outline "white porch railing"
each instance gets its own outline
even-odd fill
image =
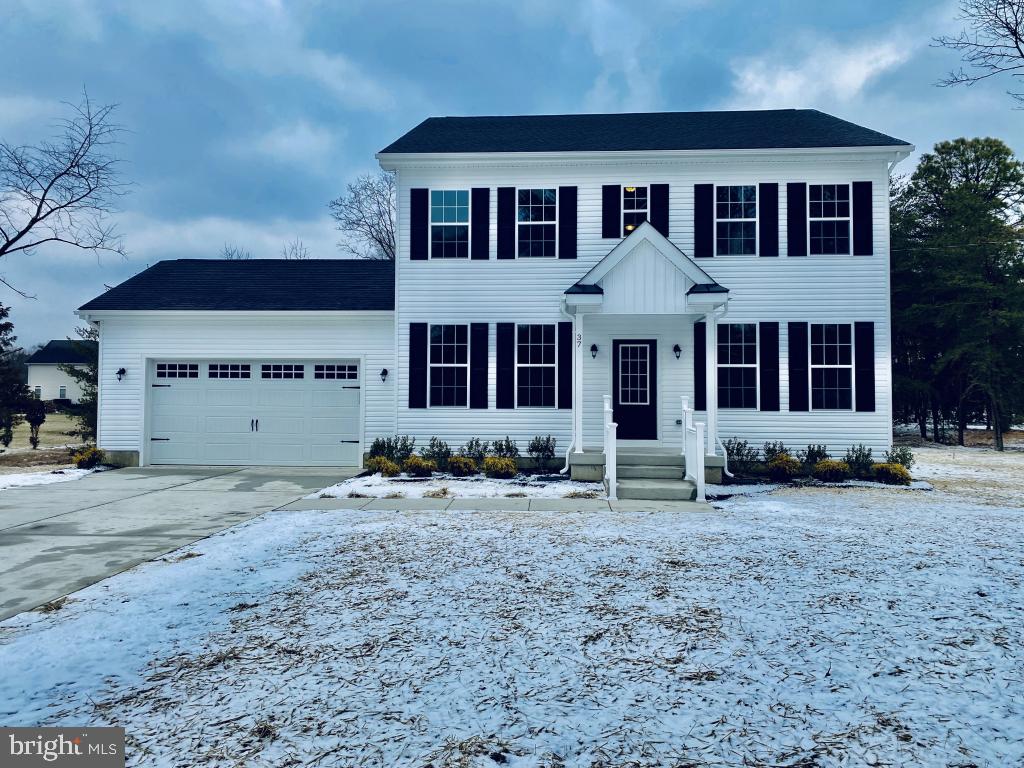
[[[681,398],[682,410],[682,454],[685,460],[685,477],[696,484],[696,501],[705,501],[705,456],[704,452],[705,442],[705,424],[701,422],[694,423],[693,418],[694,411],[689,406],[689,398],[684,396]]]
[[[608,500],[613,501],[617,500],[617,455],[616,451],[617,425],[613,420],[613,409],[611,403],[611,395],[603,395],[604,404],[603,411],[605,472],[604,477],[607,488]]]

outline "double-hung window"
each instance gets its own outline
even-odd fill
[[[463,324],[431,325],[429,337],[429,402],[431,407],[466,407],[468,399],[468,326]]]
[[[809,205],[809,242],[811,255],[850,254],[850,186],[846,184],[809,185],[808,191]]]
[[[469,241],[470,237],[469,216],[469,190],[430,190],[430,216],[431,258],[469,258]]]
[[[718,324],[717,329],[718,402],[720,408],[758,408],[757,387],[757,325],[753,323],[737,324]]]
[[[556,407],[556,326],[552,324],[517,325],[516,381],[517,403],[518,407]]]
[[[519,189],[517,193],[517,209],[518,257],[556,257],[557,194],[555,189]]]
[[[756,185],[744,185],[740,186],[716,186],[716,249],[718,255],[754,255],[757,251],[757,220]]]
[[[623,191],[622,205],[623,227],[623,236],[628,235],[641,224],[648,219],[649,204],[648,199],[648,186],[624,186]]]
[[[851,409],[853,400],[852,383],[852,367],[853,351],[851,326],[847,324],[812,324],[810,328],[811,376],[811,404],[813,409]]]

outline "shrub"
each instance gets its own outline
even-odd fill
[[[823,459],[814,464],[812,473],[813,477],[824,482],[840,482],[850,478],[850,467],[846,462],[829,459]]]
[[[897,464],[908,470],[911,469],[915,461],[912,450],[909,446],[895,446],[885,453],[885,464]]]
[[[862,444],[848,448],[844,460],[849,466],[850,470],[854,477],[861,478],[870,478],[871,474],[871,469],[874,462],[872,456],[872,450],[866,447]]]
[[[537,436],[531,439],[528,445],[527,452],[535,462],[537,469],[542,472],[547,470],[555,455],[557,442],[555,438],[550,435],[544,436]]]
[[[412,455],[405,460],[402,466],[404,472],[412,477],[427,477],[431,476],[433,472],[437,471],[437,466],[435,462],[416,455]]]
[[[747,441],[730,438],[724,441],[723,445],[726,452],[731,469],[742,474],[750,473],[754,469],[754,465],[758,462],[759,456],[758,450],[750,446]]]
[[[372,456],[366,462],[365,466],[367,470],[372,473],[378,473],[385,477],[393,477],[398,475],[401,471],[398,464],[384,456]]]
[[[764,443],[762,451],[764,462],[769,465],[773,463],[775,459],[782,455],[790,456],[789,452],[781,441],[770,441]]]
[[[490,446],[489,442],[483,442],[478,438],[473,437],[458,449],[458,456],[469,458],[479,467],[483,462],[488,453]]]
[[[421,450],[422,457],[435,463],[438,468],[443,471],[447,470],[450,460],[452,456],[452,452],[448,444],[436,437],[431,437],[428,447]]]
[[[94,446],[88,446],[75,453],[72,454],[72,460],[79,469],[91,469],[96,467],[103,463],[105,456],[103,451]]]
[[[371,445],[370,452],[370,457],[382,456],[396,463],[401,464],[413,454],[415,447],[415,438],[404,435],[385,438],[376,438]]]
[[[783,452],[776,455],[774,459],[768,463],[768,473],[771,480],[775,482],[785,483],[790,481],[801,473],[802,467],[801,463],[787,453]]]
[[[495,441],[491,447],[491,455],[495,457],[504,458],[515,460],[519,458],[519,451],[516,443],[507,436],[502,440]]]
[[[912,479],[910,474],[906,467],[898,463],[888,462],[886,463],[877,463],[872,466],[874,477],[879,482],[892,485],[909,485]]]
[[[454,456],[449,461],[448,468],[451,473],[458,477],[462,477],[474,475],[478,472],[478,465],[473,459],[466,456]]]
[[[806,450],[798,451],[797,458],[808,467],[814,467],[820,462],[831,459],[828,453],[826,445],[820,444],[809,444]]]
[[[29,440],[33,450],[38,448],[40,427],[45,422],[46,416],[46,411],[43,401],[31,397],[26,403],[25,412],[25,421],[29,424],[30,430]]]
[[[483,470],[486,475],[491,478],[496,478],[505,479],[514,477],[517,472],[517,468],[515,460],[509,457],[497,456],[490,456],[484,459]]]

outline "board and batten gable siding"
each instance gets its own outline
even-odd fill
[[[783,151],[702,158],[694,155],[653,160],[551,158],[546,160],[402,161],[398,170],[398,257],[396,267],[397,431],[426,439],[435,434],[455,443],[474,436],[488,440],[508,434],[522,443],[534,435],[551,433],[559,439],[559,452],[569,444],[571,424],[570,412],[551,409],[495,410],[495,323],[554,323],[568,319],[559,312],[563,291],[584,276],[619,240],[602,238],[602,186],[608,184],[669,184],[669,239],[690,257],[694,251],[694,184],[778,184],[778,256],[719,256],[696,260],[701,268],[730,291],[728,322],[780,322],[780,412],[720,411],[720,434],[755,440],[780,439],[791,443],[825,442],[835,449],[855,441],[880,449],[891,443],[888,166],[893,153],[881,149],[878,153],[840,152],[813,154]],[[488,260],[409,260],[409,190],[416,188],[470,189],[488,187],[495,201],[498,187],[555,188],[577,186],[577,259],[497,259],[497,207],[491,206]],[[876,411],[788,413],[786,322],[874,322]],[[489,408],[453,413],[453,409],[408,409],[408,332],[412,322],[441,323],[489,322]],[[787,183],[843,183],[872,181],[873,256],[787,256]],[[600,395],[610,393],[610,372],[606,385],[592,384],[595,361],[585,352],[585,441],[588,448],[599,445]],[[692,389],[692,331],[680,328],[677,341],[691,361],[664,360],[675,341],[658,344],[662,364],[681,365],[685,390]],[[659,417],[665,441],[675,441],[674,404]],[[583,340],[584,349],[612,338],[597,331],[591,316]],[[624,330],[658,329],[662,321],[622,318]],[[674,390],[663,377],[660,400],[692,392]]]
[[[365,449],[375,437],[394,434],[395,367],[393,315],[389,312],[366,312],[310,314],[274,313],[259,314],[166,312],[162,313],[130,313],[101,317],[100,372],[102,378],[98,445],[103,449],[118,451],[141,451],[145,426],[146,358],[210,361],[224,360],[297,359],[312,360],[363,359],[362,386]],[[125,380],[117,381],[116,370],[126,368]],[[386,382],[382,382],[379,373],[384,367],[390,371]]]

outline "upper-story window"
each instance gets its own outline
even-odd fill
[[[757,248],[757,216],[756,185],[743,185],[741,186],[717,186],[716,191],[716,249],[718,255],[755,255]]]
[[[822,184],[808,186],[809,212],[809,233],[810,255],[850,254],[850,188],[848,184]]]
[[[518,257],[556,257],[557,194],[555,189],[519,189],[517,195]]]
[[[430,226],[431,258],[469,258],[469,190],[430,190]]]
[[[648,187],[626,186],[623,189],[622,209],[623,221],[623,236],[628,235],[642,223],[648,219]]]

